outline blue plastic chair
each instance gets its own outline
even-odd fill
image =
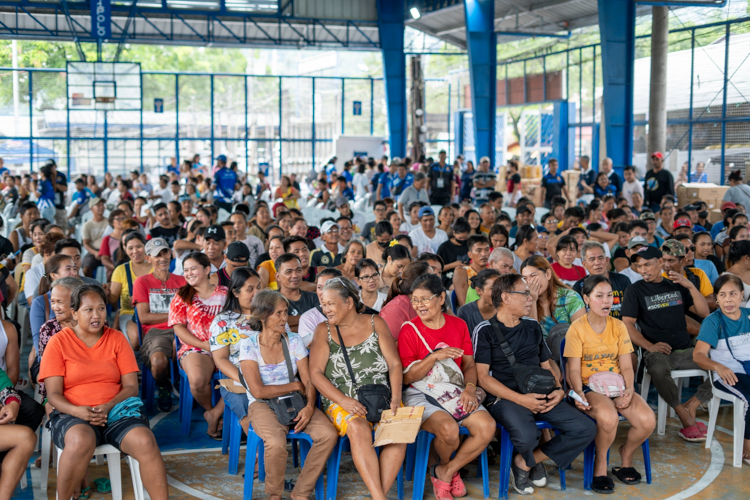
[[[341,461],[341,457],[344,451],[350,451],[350,442],[347,436],[339,437],[337,444],[328,460],[327,467],[327,500],[336,500],[339,475],[339,469]],[[397,480],[398,499],[403,500],[404,496],[404,468],[403,465],[398,475]]]
[[[456,291],[452,289],[450,296],[450,301],[451,307],[454,313],[458,313],[457,312],[460,306],[457,297]]]
[[[424,494],[429,454],[430,446],[435,436],[431,433],[422,429],[417,436],[415,459],[413,489],[412,500],[423,500]],[[480,464],[478,468],[477,475],[482,477],[484,498],[489,498],[489,482],[488,459],[486,448],[480,455]],[[464,427],[459,427],[459,435],[469,435],[469,431]]]
[[[243,500],[252,500],[254,481],[254,474],[256,459],[256,453],[258,458],[258,469],[259,481],[265,482],[264,449],[263,441],[253,430],[250,425],[248,434],[245,463],[245,470]],[[300,444],[301,462],[303,467],[307,455],[313,444],[312,438],[307,433],[297,433],[290,431],[286,438],[292,441],[293,450],[296,441]],[[320,499],[324,498],[324,485],[322,473],[316,482],[315,491],[315,498]],[[234,420],[239,428],[239,426],[235,415]]]
[[[180,395],[179,402],[179,420],[181,423],[181,434],[189,437],[191,425],[191,418],[194,400],[190,387],[188,378],[183,369],[179,366],[179,373],[180,377],[179,390]],[[221,398],[220,393],[217,389],[212,389],[212,405],[216,405]],[[212,377],[212,385],[222,377],[221,372],[215,372]],[[176,349],[178,352],[181,345],[179,339],[175,334]]]
[[[144,406],[147,413],[153,411],[156,387],[156,383],[150,370],[143,363],[140,367],[141,371],[141,398],[144,402]],[[142,325],[141,324],[137,313],[137,309],[134,306],[134,320],[137,327],[139,339],[139,344],[142,345],[143,335]],[[174,373],[174,363],[170,363],[170,371],[172,384],[175,378]]]
[[[595,454],[596,448],[593,440],[584,451],[584,490],[591,490],[591,486],[593,481]],[[647,484],[651,484],[652,480],[650,454],[650,449],[649,438],[642,445],[642,449],[644,460],[644,467],[647,480]],[[561,370],[564,384],[567,390],[567,382],[565,376],[566,359],[563,355],[565,347],[566,340],[563,338],[560,347]],[[626,420],[621,414],[620,421]],[[609,459],[609,449],[607,455],[607,463]]]
[[[510,484],[511,462],[514,448],[509,434],[503,426],[498,423],[496,428],[501,429],[501,449],[500,460],[499,483],[499,494],[498,498],[507,500]],[[561,490],[566,491],[566,482],[564,469],[558,468],[559,471]],[[544,421],[536,421],[537,429],[554,429],[550,424]]]

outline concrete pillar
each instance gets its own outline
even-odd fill
[[[667,133],[667,74],[669,23],[669,7],[653,6],[652,12],[651,59],[649,118],[648,145],[648,159],[654,151],[665,152]],[[647,169],[651,168],[650,162],[647,158]]]

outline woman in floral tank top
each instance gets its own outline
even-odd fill
[[[223,306],[227,293],[227,287],[212,285],[209,280],[211,265],[207,255],[193,251],[184,260],[184,276],[186,283],[171,300],[168,323],[182,344],[178,352],[178,360],[188,379],[193,397],[205,410],[204,417],[208,423],[208,435],[215,439],[221,439],[221,435],[218,431],[218,425],[224,409],[224,403],[221,399],[215,408],[212,404],[212,377],[216,369],[211,353],[210,342],[210,325]]]

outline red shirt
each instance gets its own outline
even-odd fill
[[[401,327],[404,322],[416,317],[417,315],[411,304],[409,297],[406,295],[399,295],[383,306],[380,312],[380,316],[387,324],[393,337],[397,342],[399,339],[399,335],[401,331]]]
[[[133,293],[132,302],[134,307],[139,303],[148,303],[150,308],[151,313],[169,314],[170,310],[170,303],[179,288],[187,284],[185,280],[182,276],[171,274],[165,283],[163,282],[150,273],[137,278],[133,285]],[[168,320],[162,323],[149,325],[141,322],[144,336],[151,328],[168,329]]]
[[[574,265],[569,269],[564,268],[562,265],[555,261],[551,266],[556,275],[563,281],[567,283],[572,282],[574,283],[579,280],[587,276],[586,271],[583,267]]]
[[[419,330],[422,336],[433,351],[441,341],[448,346],[463,349],[465,355],[473,356],[473,348],[469,331],[466,323],[461,319],[451,315],[443,314],[445,318],[445,324],[441,329],[436,330],[426,327],[418,316],[411,321]],[[430,353],[411,325],[404,325],[399,336],[398,348],[404,370],[413,362],[421,360]],[[462,358],[454,359],[459,368],[461,368]]]

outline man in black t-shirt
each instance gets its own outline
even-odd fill
[[[442,278],[444,281],[452,282],[455,269],[460,266],[469,264],[469,262],[467,242],[471,228],[467,221],[463,218],[459,218],[453,225],[450,239],[440,245],[437,251],[437,255],[443,259],[444,264]]]
[[[651,155],[652,169],[646,173],[644,181],[644,205],[648,207],[655,212],[659,211],[662,198],[666,195],[675,196],[674,179],[671,173],[663,167],[663,163],[664,157],[662,153],[657,151]]]
[[[609,272],[610,264],[610,260],[606,255],[604,248],[600,243],[593,241],[587,241],[582,247],[581,251],[583,267],[588,271],[589,275],[602,275],[608,277],[612,286],[613,296],[613,304],[609,314],[614,318],[621,319],[621,311],[622,303],[626,288],[631,284],[630,279],[623,275],[617,273]],[[572,287],[575,292],[582,296],[582,286],[587,276],[577,281]]]
[[[173,224],[167,205],[163,203],[158,203],[153,208],[154,215],[159,224],[160,225],[150,230],[150,239],[157,238],[162,238],[167,241],[170,247],[173,247],[175,242],[179,237],[180,228]]]
[[[513,487],[518,493],[529,494],[534,493],[534,486],[542,487],[547,484],[543,461],[548,458],[564,470],[596,436],[596,424],[564,400],[564,392],[558,386],[548,394],[521,393],[512,367],[505,354],[500,338],[502,336],[519,364],[540,367],[554,375],[557,385],[562,385],[557,368],[552,366],[551,355],[538,322],[527,317],[532,306],[529,288],[521,275],[509,274],[497,278],[492,289],[492,300],[498,314],[476,326],[475,355],[479,385],[487,392],[485,406],[495,420],[507,430],[517,454],[512,461]],[[540,444],[541,433],[534,423],[541,420],[549,423],[559,432],[550,440]]]
[[[662,278],[663,256],[661,249],[650,246],[642,247],[631,257],[643,279],[630,285],[626,291],[621,313],[632,342],[643,350],[643,362],[659,395],[674,409],[683,426],[679,433],[682,438],[689,441],[706,441],[706,427],[695,422],[696,407],[712,398],[711,382],[707,379],[698,389],[695,396],[683,404],[675,381],[671,375],[671,371],[685,369],[700,369],[693,359],[693,344],[687,329],[685,316],[689,310],[701,317],[706,317],[710,312],[706,300],[697,288],[682,275],[669,271],[669,279]],[[636,328],[636,320],[641,330]]]
[[[439,161],[432,164],[429,171],[428,176],[430,180],[430,203],[433,205],[446,205],[451,203],[453,193],[455,193],[455,183],[453,169],[452,165],[446,163],[446,151],[442,150],[439,153]]]
[[[277,258],[275,262],[276,272],[276,277],[279,292],[289,301],[287,322],[291,330],[295,332],[298,330],[300,316],[308,310],[318,305],[319,301],[316,293],[312,292],[307,292],[300,289],[300,285],[302,281],[303,273],[300,259],[297,255],[290,253],[286,253]]]

